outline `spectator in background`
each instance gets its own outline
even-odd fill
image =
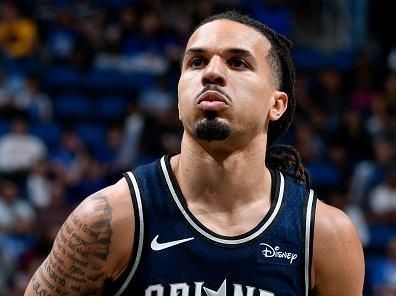
[[[396,293],[396,238],[394,238],[389,241],[387,248],[387,257],[380,260],[374,266],[373,270],[371,270],[372,277],[371,281],[374,289],[374,296],[394,296]]]
[[[349,217],[352,221],[356,228],[363,246],[366,247],[368,246],[370,239],[370,232],[368,227],[367,220],[361,208],[355,205],[351,204],[347,189],[345,186],[338,186],[331,189],[330,195],[329,204],[345,212]]]
[[[313,96],[315,100],[315,105],[321,109],[326,113],[326,117],[324,129],[328,132],[333,132],[338,128],[342,118],[342,113],[348,105],[348,101],[346,97],[343,92],[344,85],[343,84],[343,78],[341,72],[335,69],[329,68],[328,69],[324,69],[318,73],[318,86],[315,90]]]
[[[375,138],[381,135],[386,130],[387,126],[387,111],[385,110],[385,106],[383,98],[381,95],[376,95],[374,97],[370,116],[368,118],[365,123],[367,131],[368,131],[371,137],[371,138]]]
[[[13,58],[23,58],[32,56],[36,48],[38,40],[38,31],[35,23],[29,19],[21,16],[16,5],[12,1],[8,1],[2,4],[3,12],[3,16],[0,22],[0,46],[6,54]]]
[[[384,170],[396,156],[393,140],[388,134],[384,134],[373,140],[372,147],[374,156],[372,160],[364,160],[355,165],[352,176],[350,186],[350,191],[349,195],[352,203],[360,207],[365,210],[369,208],[368,201],[368,193],[376,186],[382,182],[384,173]]]
[[[118,179],[119,173],[124,171],[128,167],[122,167],[119,162],[120,153],[124,137],[122,125],[114,124],[107,129],[106,136],[106,142],[99,147],[95,147],[95,158],[99,161],[109,180]]]
[[[28,202],[20,197],[17,185],[13,181],[7,180],[0,180],[0,233],[4,234],[4,232],[15,234],[25,234],[29,232],[32,228],[35,218],[35,214],[33,209]]]
[[[44,122],[49,121],[52,117],[52,104],[50,98],[46,94],[41,91],[40,87],[40,83],[37,77],[33,75],[31,75],[27,77],[26,76],[24,88],[22,88],[20,92],[16,94],[14,101],[15,106],[22,111],[28,113],[31,120]]]
[[[79,31],[85,39],[84,41],[88,43],[92,49],[96,52],[103,50],[105,38],[104,38],[103,34],[105,27],[106,15],[104,11],[97,8],[95,9],[91,9],[88,14],[80,18],[79,23],[80,23],[79,27]]]
[[[13,270],[21,255],[33,247],[34,241],[33,228],[34,230],[36,216],[34,210],[26,200],[20,197],[17,184],[9,180],[0,180],[0,249],[3,254],[7,264],[11,270]]]
[[[104,176],[105,172],[100,164],[87,149],[79,155],[74,167],[74,173],[77,177],[72,184],[68,184],[71,188],[71,193],[68,197],[68,201],[70,205],[74,206],[78,204],[82,201],[82,197],[90,195],[107,185],[104,181]]]
[[[61,140],[58,147],[53,150],[50,156],[49,162],[50,166],[50,170],[54,175],[57,179],[68,185],[71,184],[75,184],[80,179],[81,175],[78,162],[79,159],[84,152],[86,148],[85,144],[77,133],[72,129],[68,129],[63,132]]]
[[[314,130],[311,124],[300,122],[296,127],[296,147],[299,151],[302,159],[306,166],[306,167],[310,174],[312,182],[315,186],[315,188],[321,192],[321,197],[328,202],[328,194],[334,186],[340,185],[341,179],[341,173],[338,169],[337,166],[330,161],[327,154],[326,146],[319,133]]]
[[[7,173],[15,173],[19,172],[23,173],[29,171],[39,161],[45,159],[47,152],[44,142],[39,138],[33,135],[29,134],[28,129],[29,128],[27,119],[22,116],[18,116],[13,119],[10,133],[5,135],[0,138],[0,172]]]
[[[329,134],[329,141],[335,141],[340,143],[348,153],[350,155],[349,160],[349,165],[354,165],[358,162],[369,157],[371,152],[371,139],[364,123],[362,116],[362,114],[352,108],[351,109],[344,111],[341,120],[338,125],[337,129]],[[350,175],[350,172],[347,174]]]
[[[121,39],[126,41],[123,48],[124,52],[133,54],[138,52],[139,48],[138,37],[139,30],[138,23],[138,19],[135,7],[131,6],[126,7],[119,12],[120,23],[119,23]]]
[[[41,239],[41,243],[44,247],[46,253],[48,249],[49,250],[55,238],[57,233],[63,222],[71,212],[71,207],[69,206],[65,192],[67,191],[65,185],[61,181],[57,180],[51,183],[50,197],[49,204],[45,206],[38,209],[37,222],[38,227],[37,228]]]
[[[6,77],[4,72],[0,68],[0,113],[1,117],[6,116],[8,116],[12,107],[12,93],[6,83]]]
[[[51,202],[51,189],[52,185],[48,177],[48,171],[47,162],[43,161],[39,161],[32,169],[30,174],[29,174],[27,179],[26,186],[27,196],[32,204],[37,208],[44,208],[48,206]]]
[[[174,108],[176,107],[177,101],[177,95],[171,91],[170,87],[170,83],[166,75],[161,75],[157,80],[156,84],[149,88],[142,91],[139,96],[139,106],[141,110],[154,116],[158,118],[161,118]]]
[[[384,104],[384,109],[386,110],[387,118],[387,126],[391,129],[394,134],[396,134],[396,72],[391,72],[388,76],[385,82]]]
[[[391,133],[396,134],[396,72],[390,72],[385,80],[383,93],[375,96],[372,103],[372,113],[366,123],[368,130],[372,137],[375,137],[389,130]]]
[[[57,62],[62,62],[70,60],[72,54],[75,48],[77,42],[77,38],[78,34],[76,28],[76,23],[72,13],[70,10],[71,9],[63,8],[57,11],[56,17],[50,28],[48,30],[46,41],[46,45],[52,58]]]
[[[370,219],[373,222],[389,224],[396,224],[396,162],[392,161],[385,169],[385,174],[382,182],[374,188],[369,194],[370,212],[371,212]]]
[[[188,40],[189,34],[192,30],[193,26],[193,20],[183,11],[181,11],[179,16],[170,21],[166,17],[165,20],[172,23],[169,23],[170,29],[173,33],[173,37],[167,45],[165,49],[166,56],[169,61],[171,65],[170,70],[167,74],[168,79],[172,79],[177,85],[177,78],[179,74],[180,60],[180,56],[182,56],[184,50],[184,46]]]
[[[375,84],[374,70],[372,66],[372,62],[368,53],[365,52],[360,54],[357,58],[353,69],[351,75],[352,80],[351,82],[352,86],[351,101],[351,108],[359,112],[365,117],[370,113],[373,107],[375,96],[373,89],[373,87]]]
[[[123,49],[125,54],[129,55],[140,54],[158,54],[162,52],[164,39],[162,27],[162,21],[159,15],[154,11],[146,11],[141,15],[140,22],[140,28],[138,36],[130,35],[124,44]]]
[[[201,0],[203,1],[198,1],[194,3],[196,6],[194,10],[196,14],[195,17],[196,20],[199,20],[204,19],[208,17],[214,13],[216,9],[215,1],[209,0]]]
[[[123,132],[124,136],[120,149],[120,153],[118,159],[119,166],[122,168],[128,168],[134,164],[138,156],[140,143],[145,126],[145,117],[137,102],[132,100],[131,100],[128,106],[127,116],[124,124],[124,128]]]

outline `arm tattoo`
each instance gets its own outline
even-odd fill
[[[85,295],[89,293],[94,293],[101,288],[101,285],[106,275],[104,268],[110,252],[110,245],[113,232],[111,227],[112,215],[112,209],[106,196],[100,195],[94,195],[90,200],[93,204],[94,214],[89,215],[89,224],[84,223],[87,219],[76,214],[72,213],[61,228],[55,240],[51,253],[32,278],[31,285],[35,295],[44,296],[61,295],[59,296],[78,295]]]

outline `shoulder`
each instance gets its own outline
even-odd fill
[[[362,291],[364,272],[364,263],[362,247],[356,230],[350,218],[342,211],[333,207],[329,206],[318,200],[316,208],[314,237],[313,254],[313,277],[314,288],[322,292],[317,295],[361,295]]]
[[[316,212],[315,227],[318,232],[318,234],[331,237],[332,236],[342,236],[349,233],[354,231],[354,227],[351,221],[347,215],[341,210],[334,207],[330,206],[319,200],[318,199],[316,207]]]
[[[24,295],[48,294],[55,295],[81,295],[99,295],[107,281],[117,279],[125,269],[130,259],[133,245],[134,220],[130,195],[126,181],[123,179],[118,182],[93,194],[85,199],[67,218],[57,235],[50,253],[32,278]],[[41,291],[37,290],[41,285]]]
[[[122,177],[118,182],[114,184],[104,188],[89,196],[83,200],[76,210],[78,210],[85,214],[88,217],[93,218],[98,216],[99,212],[97,211],[99,205],[106,205],[113,210],[120,210],[128,203],[130,203],[130,194],[128,185],[126,179]],[[117,219],[122,213],[122,212],[117,214]]]
[[[131,203],[130,194],[127,182],[124,177],[118,181],[118,182],[99,191],[91,195],[81,202],[81,204],[75,209],[74,213],[77,213],[88,222],[105,217],[108,217],[112,223],[129,218],[131,214]]]
[[[73,212],[68,219],[78,230],[86,235],[99,249],[104,250],[104,255],[108,256],[109,274],[111,278],[116,278],[126,267],[131,255],[133,245],[134,221],[133,206],[128,185],[126,180],[122,177],[118,182],[95,193],[85,199]],[[121,240],[124,243],[120,244]]]

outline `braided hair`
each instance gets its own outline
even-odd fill
[[[276,88],[284,92],[288,95],[288,105],[286,110],[282,116],[276,121],[270,121],[268,129],[266,164],[268,167],[278,169],[287,175],[292,177],[299,182],[310,186],[310,180],[306,169],[303,165],[298,151],[293,146],[274,144],[277,139],[288,129],[291,123],[296,104],[295,91],[295,68],[291,56],[291,50],[292,44],[290,40],[274,31],[260,22],[246,15],[241,14],[235,11],[228,11],[211,16],[202,21],[197,28],[201,27],[205,24],[218,20],[228,20],[240,23],[250,27],[262,34],[272,44],[267,56],[267,60],[272,68],[272,73]]]

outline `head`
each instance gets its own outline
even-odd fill
[[[9,1],[7,2],[5,2],[2,7],[2,11],[4,20],[9,21],[14,21],[18,16],[19,15],[18,8],[13,2]]]
[[[394,237],[390,239],[387,246],[387,250],[388,256],[392,261],[396,261],[396,237]]]
[[[178,88],[179,98],[179,113],[186,132],[203,141],[223,141],[237,135],[236,139],[257,135],[264,135],[267,139],[267,146],[271,145],[290,125],[295,106],[294,89],[294,68],[290,54],[290,42],[261,23],[243,15],[233,12],[226,12],[208,18],[201,23],[189,39],[183,59],[181,75]]]
[[[389,187],[393,190],[396,190],[396,161],[392,161],[392,162],[388,164],[385,168],[385,181]]]
[[[12,133],[20,135],[24,135],[28,133],[29,126],[27,118],[23,115],[19,116],[17,115],[12,121],[12,128],[11,126]]]
[[[18,188],[16,184],[13,181],[9,180],[0,180],[0,196],[5,202],[9,203],[14,201],[18,196]]]

